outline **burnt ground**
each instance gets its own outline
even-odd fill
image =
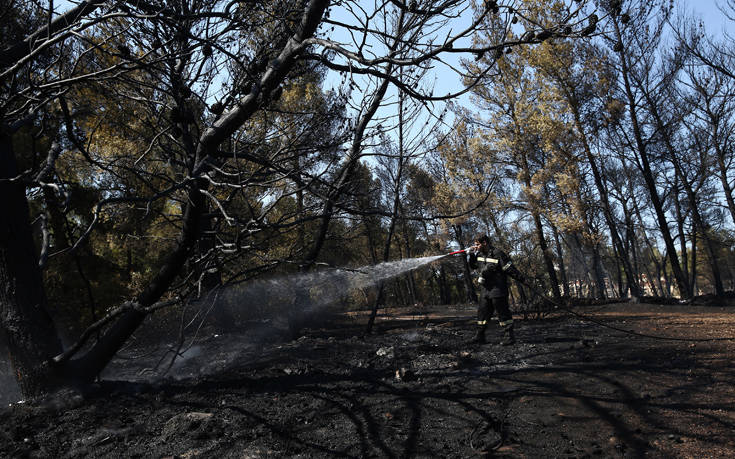
[[[472,337],[474,308],[464,308],[427,311],[389,310],[379,317],[377,333],[361,339],[364,317],[352,316],[318,329],[309,329],[298,341],[252,343],[247,334],[210,335],[191,350],[189,358],[173,368],[171,377],[144,383],[145,371],[121,360],[115,363],[124,381],[105,380],[85,396],[70,392],[41,401],[15,404],[0,411],[0,457],[438,457],[735,457],[735,370],[731,364],[735,341],[675,341],[629,335],[560,312],[538,320],[517,320],[518,344],[510,348],[494,345],[476,346],[465,344]],[[643,333],[682,338],[735,337],[735,307],[634,304],[613,304],[574,309],[603,323]]]

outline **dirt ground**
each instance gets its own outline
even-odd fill
[[[115,362],[118,380],[104,380],[90,393],[67,392],[45,400],[16,404],[0,410],[0,457],[222,457],[247,458],[272,457],[640,457],[735,458],[735,367],[732,363],[735,340],[690,341],[665,340],[623,333],[560,311],[535,320],[516,320],[518,344],[512,347],[467,345],[474,331],[472,307],[406,311],[388,310],[379,317],[376,333],[362,338],[364,317],[354,315],[318,329],[308,329],[302,338],[289,342],[252,339],[257,333],[210,335],[191,349],[188,357],[174,366],[167,378],[146,382],[145,368],[122,360]],[[608,325],[640,333],[677,338],[735,338],[735,307],[635,304],[577,307],[577,312]]]

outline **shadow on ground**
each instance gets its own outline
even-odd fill
[[[472,333],[472,309],[407,314],[397,310],[381,316],[375,334],[363,337],[360,318],[352,318],[307,332],[300,339],[287,343],[252,343],[242,334],[221,335],[200,341],[198,352],[179,367],[178,378],[106,380],[84,397],[69,392],[43,402],[16,405],[0,413],[0,455],[50,457],[215,457],[644,457],[735,457],[733,392],[735,372],[730,365],[733,341],[677,341],[629,335],[566,315],[518,322],[518,344],[512,347],[467,345]],[[626,304],[578,310],[600,322],[645,333],[681,338],[734,335],[731,309]],[[131,374],[141,373],[131,364]]]

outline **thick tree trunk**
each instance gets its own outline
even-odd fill
[[[546,241],[540,216],[537,212],[533,211],[533,218],[535,225],[536,233],[539,245],[541,249],[545,263],[546,270],[550,281],[553,295],[555,299],[561,299],[561,293],[559,289],[559,282],[557,276],[551,251]]]
[[[38,395],[57,387],[60,376],[58,369],[51,363],[54,356],[62,352],[62,345],[47,309],[47,301],[38,262],[38,257],[32,236],[25,187],[21,181],[8,181],[18,175],[17,167],[10,136],[0,131],[0,228],[0,323],[4,329],[11,362],[23,396]]]

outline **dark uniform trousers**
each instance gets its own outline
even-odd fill
[[[487,324],[495,312],[498,317],[498,322],[504,336],[501,344],[513,344],[515,341],[512,315],[509,308],[508,297],[508,272],[512,273],[514,268],[510,259],[503,251],[491,247],[487,252],[470,253],[468,257],[470,268],[481,270],[479,281],[480,286],[478,310],[478,327],[475,342],[484,343]]]
[[[499,324],[504,330],[513,324],[512,315],[509,308],[508,298],[505,296],[501,297],[489,298],[487,289],[481,286],[478,311],[478,326],[485,329],[494,312],[497,312]]]

